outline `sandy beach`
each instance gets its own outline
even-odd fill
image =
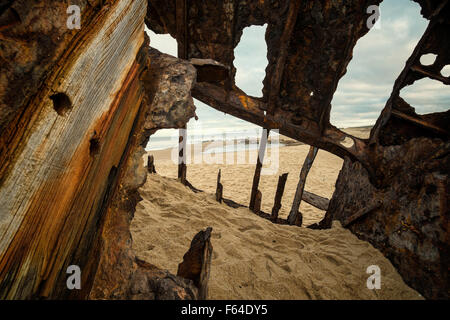
[[[276,225],[255,215],[245,208],[234,209],[215,201],[214,195],[218,168],[222,168],[222,182],[224,186],[224,196],[239,203],[248,204],[254,164],[227,165],[219,164],[188,164],[188,180],[196,187],[206,192],[196,194],[176,180],[177,167],[170,159],[170,154],[167,150],[153,152],[157,174],[149,175],[146,183],[140,192],[143,199],[138,205],[131,229],[134,249],[139,258],[175,273],[194,235],[199,231],[209,226],[213,227],[212,244],[214,248],[210,282],[209,299],[421,299],[420,295],[406,285],[389,261],[377,250],[368,243],[360,240],[336,222],[331,230],[313,230],[292,226]],[[263,211],[271,212],[278,174],[289,172],[281,214],[284,218],[289,211],[301,167],[309,147],[305,145],[293,145],[280,148],[280,167],[277,174],[262,176],[260,186],[263,196]],[[334,184],[342,164],[342,159],[320,150],[307,181],[306,190],[331,198],[334,188]],[[370,265],[379,265],[382,275],[382,286],[380,290],[369,290],[365,284],[369,275],[366,271]],[[321,220],[325,212],[303,203],[301,209],[304,216],[304,226]]]

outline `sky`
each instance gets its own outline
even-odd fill
[[[378,24],[371,29],[368,34],[359,40],[354,48],[353,57],[347,68],[347,72],[340,81],[332,101],[330,122],[339,128],[370,125],[374,124],[391,93],[394,83],[426,28],[429,22],[420,15],[420,6],[411,0],[384,0],[379,8],[381,16]],[[262,84],[267,63],[267,49],[264,36],[267,25],[246,27],[240,42],[235,50],[236,84],[249,95],[258,97],[262,95]],[[450,89],[436,80],[423,79],[401,90],[401,96],[414,107],[419,114],[448,110],[450,102]],[[208,134],[229,131],[254,130],[258,127],[244,121],[222,113],[195,100],[199,121],[191,120],[188,124],[188,132],[196,134]],[[151,39],[150,45],[163,52],[176,56],[177,52],[176,40],[167,35],[157,35],[147,29]],[[164,130],[156,135],[168,135],[168,131]],[[448,66],[445,71],[450,72]]]

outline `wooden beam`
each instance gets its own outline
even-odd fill
[[[258,187],[260,179],[260,175],[263,163],[266,147],[267,141],[270,133],[270,129],[263,129],[262,135],[260,143],[260,146],[257,159],[257,163],[253,180],[251,195],[250,200],[250,204],[249,206],[250,210],[254,211],[255,207],[255,203],[256,197],[258,191]]]
[[[288,175],[288,173],[285,173],[280,176],[279,177],[276,194],[275,196],[274,205],[272,210],[271,219],[272,221],[276,221],[278,219],[278,215],[282,205],[281,202],[285,187]]]
[[[277,62],[271,78],[271,83],[268,104],[268,113],[273,115],[277,105],[280,90],[281,82],[283,74],[291,38],[297,19],[300,7],[301,0],[290,0],[288,15],[283,33],[280,39],[279,46],[279,52]]]
[[[297,225],[301,226],[302,221],[302,217],[299,211],[301,201],[303,197],[304,189],[306,183],[306,179],[309,172],[312,166],[318,151],[318,148],[311,146],[308,154],[304,162],[303,166],[301,170],[300,177],[297,187],[291,210],[288,219],[288,223],[292,225]]]

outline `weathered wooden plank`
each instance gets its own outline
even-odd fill
[[[279,177],[276,194],[275,196],[274,205],[272,211],[271,219],[272,221],[276,221],[278,217],[279,211],[280,210],[282,205],[281,202],[285,187],[288,175],[288,173],[285,173],[280,176]]]
[[[0,297],[6,299],[23,299],[33,297],[66,297],[71,294],[86,297],[95,271],[99,245],[97,236],[101,233],[103,207],[108,200],[117,180],[117,167],[121,161],[143,98],[139,83],[139,74],[144,67],[135,60],[144,43],[143,23],[146,7],[145,1],[125,1],[112,2],[107,8],[101,8],[90,23],[87,17],[80,32],[80,37],[66,48],[66,54],[58,63],[58,69],[49,71],[48,79],[41,85],[39,94],[29,102],[26,109],[34,110],[35,122],[23,118],[22,127],[27,129],[18,136],[24,144],[22,149],[15,150],[0,191]],[[76,293],[67,291],[59,282],[66,277],[67,265],[78,265],[83,270],[82,290]],[[58,112],[58,101],[50,99],[55,93],[64,94],[71,102],[64,112]],[[39,23],[52,27],[52,22],[43,18]],[[92,148],[93,136],[96,143],[94,153]]]
[[[289,224],[294,225],[300,225],[301,227],[301,223],[302,217],[299,211],[300,204],[302,199],[307,176],[312,166],[318,151],[318,148],[311,146],[308,154],[304,162],[303,166],[301,170],[300,177],[297,187],[291,210],[288,219]]]

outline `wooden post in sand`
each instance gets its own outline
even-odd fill
[[[147,165],[148,173],[152,174],[155,173],[156,173],[156,171],[154,163],[154,157],[153,155],[149,155],[148,157],[148,161]]]
[[[220,204],[222,202],[223,196],[223,186],[220,182],[221,178],[221,169],[219,169],[217,180],[216,195],[216,202],[217,200]]]
[[[186,169],[187,171],[186,164],[186,147],[187,133],[186,126],[185,126],[179,130],[179,158],[178,173],[178,177],[181,181],[181,183],[185,185],[186,183]]]
[[[319,148],[311,146],[308,154],[305,160],[302,168],[293,203],[290,213],[288,217],[288,223],[292,225],[296,225],[301,226],[302,222],[302,216],[299,210],[300,205],[302,198],[307,176],[312,166]]]
[[[260,146],[257,159],[257,163],[253,180],[252,189],[251,193],[249,209],[256,213],[255,202],[257,194],[259,190],[258,189],[260,178],[261,171],[263,163],[266,147],[267,141],[270,133],[270,129],[263,129],[262,137],[261,139]]]
[[[272,210],[271,219],[272,221],[276,221],[278,218],[279,211],[281,208],[281,202],[285,187],[286,181],[289,173],[285,173],[280,176],[279,177],[276,194],[275,196],[274,205]]]

